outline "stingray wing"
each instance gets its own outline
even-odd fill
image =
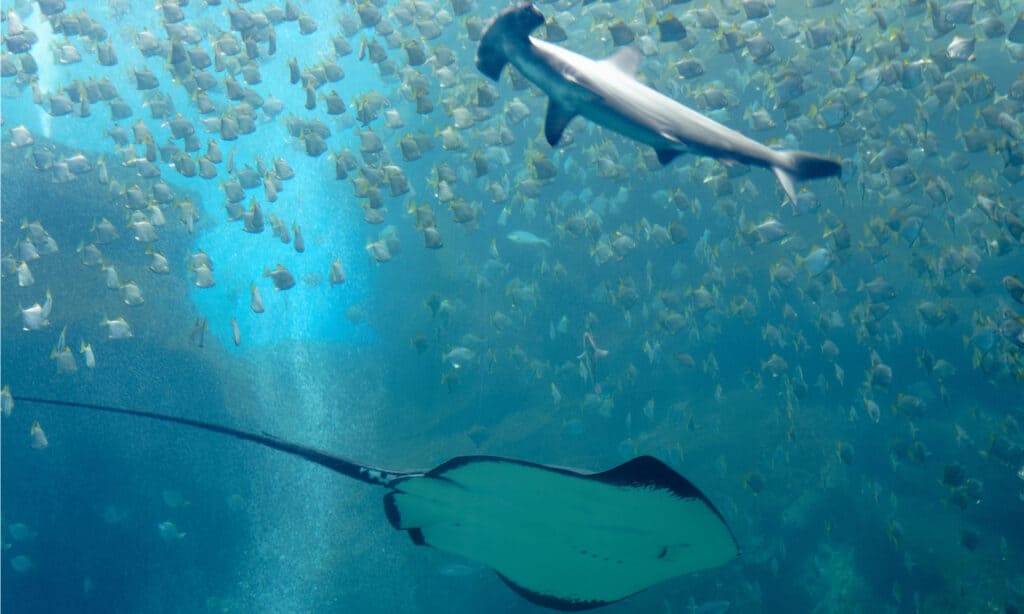
[[[499,457],[470,456],[456,458],[424,474],[397,480],[384,500],[388,517],[396,528],[408,531],[414,541],[491,566],[518,593],[538,604],[562,610],[577,610],[601,606],[624,598],[670,578],[724,564],[739,554],[735,539],[718,511],[692,483],[652,456],[639,457],[605,472],[592,474]]]

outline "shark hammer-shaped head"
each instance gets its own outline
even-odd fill
[[[515,46],[527,44],[530,33],[545,22],[544,16],[537,7],[530,3],[522,3],[505,10],[496,16],[486,29],[479,45],[476,62],[477,68],[485,75],[495,81],[499,79],[502,70],[508,61],[508,50]]]

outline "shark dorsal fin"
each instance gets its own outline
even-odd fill
[[[604,59],[603,62],[614,66],[624,73],[634,77],[637,72],[642,56],[640,51],[634,47],[623,47]]]

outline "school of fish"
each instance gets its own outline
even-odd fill
[[[820,517],[800,582],[819,611],[842,611],[841,598],[882,594],[887,611],[1018,611],[1024,607],[1024,541],[996,510],[1024,511],[1024,98],[1024,12],[1015,0],[877,0],[551,1],[537,5],[543,21],[531,36],[596,61],[633,47],[637,81],[752,141],[762,159],[681,146],[670,155],[578,116],[551,139],[549,96],[514,66],[494,77],[478,70],[480,41],[504,5],[475,0],[367,0],[339,3],[114,0],[86,7],[63,0],[11,0],[4,5],[2,57],[2,359],[66,380],[112,377],[104,365],[125,343],[160,343],[199,353],[264,339],[298,316],[376,330],[391,354],[412,357],[453,400],[479,387],[544,409],[555,441],[596,441],[614,457],[650,453],[679,464],[703,453],[715,478],[728,483],[725,509],[745,551],[736,603],[754,603],[797,548],[772,533]],[[852,546],[831,540],[843,518],[822,509],[839,488],[853,493],[845,504],[882,519],[872,532],[898,563],[884,590],[872,589]],[[811,151],[830,161],[818,181],[797,184],[757,169],[783,150]],[[33,574],[38,566],[18,549],[40,530],[10,523],[12,569]],[[499,437],[499,422],[466,418],[466,435],[477,450]],[[26,447],[53,452],[43,417],[20,431]],[[188,541],[190,532],[165,519],[155,533],[169,544]],[[2,414],[18,416],[11,395],[29,385],[3,377]],[[187,298],[216,295],[229,311],[202,310]],[[937,502],[943,508],[926,533],[911,526]],[[790,486],[772,505],[774,520],[747,510]],[[933,591],[919,585],[924,568],[942,579]],[[729,461],[730,429],[747,449]],[[957,569],[982,568],[984,581]],[[311,184],[331,196],[310,197]]]

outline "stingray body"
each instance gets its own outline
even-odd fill
[[[726,164],[742,163],[771,169],[794,205],[796,201],[795,181],[841,175],[841,165],[836,161],[807,152],[774,150],[640,83],[635,77],[641,57],[637,48],[625,47],[603,60],[594,60],[529,35],[544,22],[544,17],[534,5],[525,3],[505,10],[492,21],[481,38],[477,54],[477,68],[490,79],[497,80],[506,64],[511,64],[549,97],[544,129],[547,141],[553,146],[558,143],[568,123],[579,115],[638,142],[653,146],[661,164],[666,164],[679,155],[687,152],[713,157]]]
[[[533,603],[560,610],[583,610],[613,603],[673,577],[722,565],[739,555],[735,539],[720,513],[692,483],[657,459],[644,455],[604,472],[592,473],[493,456],[461,456],[426,471],[395,471],[375,467],[283,439],[176,416],[110,406],[16,396],[15,400],[122,414],[190,426],[255,443],[297,456],[359,481],[388,488],[384,501],[387,518],[396,529],[407,531],[415,544],[428,546],[484,564],[494,570],[514,590]]]

